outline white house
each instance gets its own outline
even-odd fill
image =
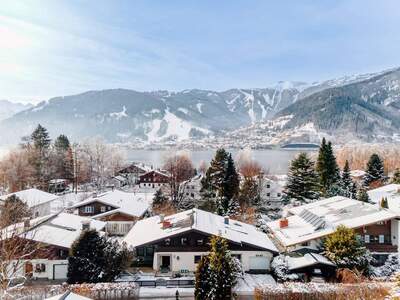
[[[186,200],[192,202],[200,201],[201,199],[200,191],[202,186],[201,185],[201,181],[203,177],[201,174],[200,174],[186,181],[182,182],[179,189],[179,193],[182,200]]]
[[[5,230],[18,230],[18,236],[22,239],[38,244],[38,250],[32,253],[30,257],[22,261],[18,270],[19,275],[35,279],[47,279],[51,280],[67,278],[68,258],[69,250],[74,242],[79,236],[84,229],[94,229],[101,232],[105,226],[104,222],[66,213],[57,214],[38,218],[31,220],[29,224],[21,224],[11,225]]]
[[[316,251],[320,249],[322,239],[327,236],[333,233],[340,224],[354,229],[370,251],[378,255],[382,253],[397,252],[399,244],[399,224],[396,213],[387,209],[382,209],[378,205],[366,203],[340,196],[334,197],[299,206],[293,207],[289,209],[289,216],[266,224],[276,240],[282,247],[285,251],[291,251],[308,249]]]
[[[181,273],[194,272],[202,256],[207,254],[209,250],[209,238],[214,235],[220,235],[228,240],[230,250],[241,262],[245,271],[266,272],[270,271],[270,262],[273,256],[278,250],[266,234],[260,231],[254,226],[198,209],[191,209],[166,217],[156,216],[138,221],[124,239],[128,246],[135,248],[138,259],[138,265],[153,267],[155,271]]]
[[[266,205],[271,208],[279,208],[282,206],[282,202],[283,188],[282,181],[269,179],[271,178],[264,177],[262,181],[261,197],[263,202]]]
[[[27,204],[27,205],[31,210],[34,217],[44,216],[49,214],[56,213],[62,209],[59,202],[59,196],[46,192],[33,188],[1,196],[0,197],[0,203],[10,197],[14,195]]]
[[[83,216],[90,217],[94,219],[103,221],[107,223],[106,230],[110,235],[123,235],[127,234],[137,220],[143,217],[148,212],[153,200],[154,194],[153,192],[139,192],[129,193],[118,190],[114,190],[99,195],[95,195],[83,201],[77,203],[70,208],[74,213]]]

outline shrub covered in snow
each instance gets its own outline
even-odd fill
[[[399,259],[398,254],[390,254],[384,265],[383,265],[379,267],[371,267],[371,270],[372,276],[379,278],[385,279],[389,278],[395,274],[395,273],[400,271],[400,263]]]
[[[285,255],[280,255],[276,257],[272,261],[271,265],[273,272],[275,276],[279,282],[290,281],[298,280],[299,279],[298,275],[294,274],[290,274],[289,271],[288,265],[286,259],[287,259]]]

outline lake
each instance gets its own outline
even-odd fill
[[[255,160],[260,163],[263,168],[271,174],[286,174],[287,172],[289,163],[298,153],[303,152],[313,153],[318,150],[311,150],[293,149],[289,150],[285,149],[274,149],[252,150],[248,150],[228,149],[232,154],[235,160],[241,155],[251,156]],[[162,166],[164,159],[173,152],[169,150],[147,150],[125,149],[125,154],[128,161],[141,162],[157,167]],[[199,150],[193,151],[181,150],[177,152],[187,153],[197,168],[202,161],[209,163],[215,154],[215,149],[210,150]]]

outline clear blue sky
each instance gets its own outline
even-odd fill
[[[36,101],[59,95],[73,94],[89,90],[121,87],[142,90],[166,89],[173,90],[196,88],[222,90],[234,87],[264,87],[281,80],[315,81],[349,74],[379,71],[400,65],[400,2],[396,0],[365,0],[311,1],[305,0],[279,1],[211,0],[194,1],[186,0],[132,1],[18,0],[2,0],[0,7],[0,99]]]

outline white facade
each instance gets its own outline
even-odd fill
[[[60,260],[38,259],[31,259],[29,260],[19,261],[18,264],[20,265],[14,277],[22,276],[20,277],[29,277],[33,279],[63,280],[67,279],[68,260]],[[30,274],[26,273],[28,264],[32,264],[32,273]]]
[[[197,263],[195,263],[195,259],[208,254],[208,252],[157,252],[154,254],[153,269],[159,271],[162,263],[162,256],[170,256],[170,270],[173,272],[180,272],[182,271],[195,272],[197,267]],[[274,254],[268,251],[231,251],[232,256],[240,256],[240,260],[244,271],[257,270],[270,271],[270,263]]]
[[[268,207],[273,208],[278,208],[282,206],[281,199],[282,201],[283,190],[283,186],[280,182],[265,178],[262,183],[261,197],[264,204],[265,203]]]

